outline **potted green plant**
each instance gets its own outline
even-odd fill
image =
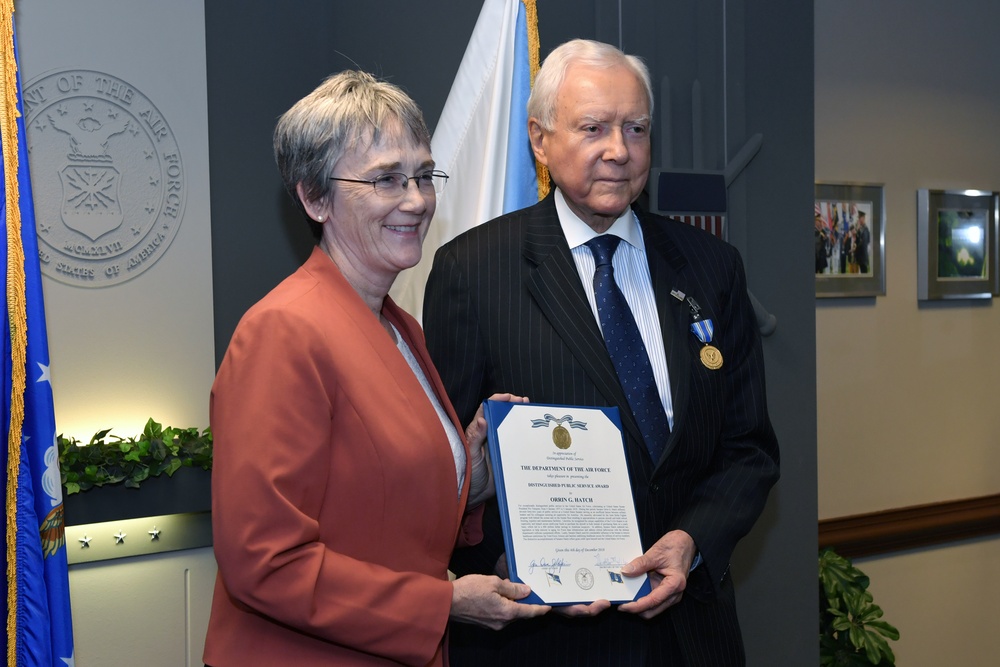
[[[882,620],[883,610],[873,602],[873,595],[867,590],[871,580],[849,560],[829,548],[819,552],[820,634],[820,665],[840,667],[895,666],[895,656],[887,640],[897,641],[900,633],[894,626]]]
[[[57,435],[62,483],[65,491],[67,524],[89,523],[142,516],[205,510],[210,508],[210,470],[212,466],[212,434],[210,429],[165,427],[150,418],[139,436],[122,437],[111,434],[111,429],[99,431],[87,443]]]

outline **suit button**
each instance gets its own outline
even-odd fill
[[[658,493],[660,489],[660,485],[657,483],[654,483],[650,484],[649,489],[652,493]]]

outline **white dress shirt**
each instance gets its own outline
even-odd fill
[[[629,209],[605,232],[620,237],[624,242],[619,245],[612,260],[615,280],[630,307],[649,357],[660,398],[671,429],[673,429],[673,411],[665,349],[653,292],[642,232],[634,213]],[[589,303],[599,328],[600,322],[593,286],[595,263],[592,253],[585,243],[598,235],[570,209],[562,192],[557,188],[554,195],[556,208],[561,227],[570,248]]]

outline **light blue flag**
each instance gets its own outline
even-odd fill
[[[432,138],[432,153],[437,167],[450,175],[446,189],[437,199],[436,213],[424,241],[422,258],[418,265],[401,273],[390,293],[395,302],[419,319],[422,309],[424,287],[436,251],[440,246],[473,227],[505,213],[536,203],[538,198],[535,164],[528,137],[526,105],[530,92],[529,27],[527,11],[522,0],[485,0]]]
[[[74,657],[61,482],[59,468],[41,278],[21,100],[20,78],[17,78],[18,110],[22,115],[17,121],[20,238],[4,235],[4,272],[10,282],[10,267],[19,283],[17,267],[7,265],[9,243],[20,243],[24,254],[23,278],[27,337],[23,410],[12,401],[12,374],[15,369],[12,354],[11,317],[22,317],[5,308],[4,367],[4,420],[8,434],[12,425],[23,418],[15,511],[7,520],[16,522],[16,546],[13,554],[5,551],[6,561],[16,558],[16,626],[15,643],[16,667],[47,667],[74,664]],[[4,222],[7,218],[6,199],[0,196]],[[5,474],[5,492],[13,481]],[[4,448],[5,471],[9,452]],[[10,639],[5,632],[5,653]],[[4,145],[14,137],[3,136]],[[6,293],[10,294],[12,286],[8,281]],[[0,159],[0,174],[4,164]]]
[[[507,157],[504,184],[503,213],[514,211],[538,202],[538,187],[534,156],[529,142],[527,103],[531,92],[528,31],[526,9],[522,2],[517,2],[518,6],[514,42],[514,65],[511,86],[512,95],[508,120]]]

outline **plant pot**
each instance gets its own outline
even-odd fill
[[[197,468],[184,467],[177,470],[171,478],[165,475],[149,478],[141,483],[138,489],[128,488],[121,484],[96,487],[74,494],[64,496],[66,525],[78,525],[173,514],[211,511],[210,481],[212,472]]]

